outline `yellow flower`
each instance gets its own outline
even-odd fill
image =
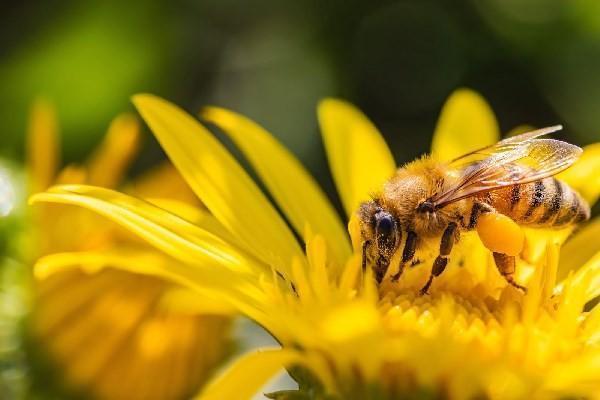
[[[586,303],[600,294],[600,256],[596,254],[600,248],[588,239],[599,233],[600,223],[593,222],[564,246],[565,252],[559,257],[560,246],[568,232],[527,232],[528,248],[518,267],[518,281],[530,288],[527,296],[505,283],[475,233],[467,234],[461,241],[446,272],[435,281],[429,296],[417,295],[430,268],[416,267],[407,271],[398,284],[386,283],[376,288],[371,273],[361,274],[360,255],[354,254],[343,223],[319,187],[294,156],[257,124],[226,109],[208,108],[201,113],[205,121],[216,124],[239,147],[285,216],[285,221],[242,168],[206,128],[176,106],[152,95],[136,95],[133,102],[185,180],[215,217],[209,221],[189,221],[144,201],[117,192],[84,185],[57,186],[33,197],[33,201],[81,205],[120,224],[182,263],[171,266],[149,258],[143,265],[118,264],[122,267],[172,279],[205,296],[223,300],[262,325],[281,343],[281,349],[269,349],[245,355],[198,396],[202,399],[247,399],[284,366],[299,381],[299,392],[279,392],[272,398],[331,399],[444,398],[543,399],[573,397],[600,398],[600,310],[583,310]],[[348,216],[395,172],[396,165],[387,146],[371,122],[354,107],[340,100],[326,99],[319,106],[318,113],[331,170]],[[443,160],[498,140],[498,128],[491,110],[480,96],[468,90],[459,90],[446,102],[435,134],[432,153]],[[599,149],[592,146],[564,178],[592,201],[599,193],[600,185],[590,180],[599,164]],[[38,261],[37,272],[46,273],[72,268],[78,252],[48,256]],[[304,250],[293,233],[303,238]]]
[[[80,266],[80,270],[67,271],[48,276],[39,273],[35,286],[35,296],[30,324],[31,334],[39,344],[36,348],[48,356],[52,365],[59,366],[59,374],[72,389],[83,390],[99,399],[179,399],[197,391],[227,354],[229,345],[229,318],[223,315],[228,310],[210,301],[202,301],[202,310],[173,306],[177,301],[179,289],[171,283],[155,277],[119,270],[117,264],[143,264],[146,258],[157,259],[168,265],[178,262],[164,256],[107,221],[83,209],[73,212],[73,208],[45,205],[33,210],[31,254],[39,256],[66,251],[81,251],[81,255],[72,261]],[[139,140],[139,124],[133,116],[121,115],[113,121],[103,142],[84,165],[71,165],[59,172],[59,146],[54,112],[46,102],[38,102],[33,110],[28,137],[28,162],[31,193],[43,191],[52,183],[86,183],[109,187],[118,185],[137,151]],[[155,203],[192,218],[202,218],[206,213],[197,208],[197,201],[171,165],[164,164],[132,183],[127,189],[139,196],[153,198]]]

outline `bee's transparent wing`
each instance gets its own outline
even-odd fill
[[[449,166],[457,171],[457,177],[450,185],[431,199],[438,208],[453,202],[475,194],[517,184],[524,184],[539,180],[556,174],[567,168],[577,160],[583,151],[579,147],[562,141],[551,139],[535,139],[539,136],[558,130],[560,127],[550,127],[506,139],[492,146],[472,152],[451,162]]]
[[[465,154],[451,161],[450,165],[456,168],[487,158],[492,155],[515,151],[524,144],[540,136],[543,136],[558,131],[562,129],[562,125],[556,125],[547,127],[528,132],[518,135],[506,138],[492,145],[481,148]]]

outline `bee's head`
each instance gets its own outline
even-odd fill
[[[385,209],[375,201],[370,201],[362,204],[357,213],[360,225],[360,234],[362,243],[367,242],[376,249],[378,254],[389,260],[396,250],[401,240],[402,234],[400,224],[396,217],[390,211]]]

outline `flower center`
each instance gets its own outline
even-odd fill
[[[386,328],[390,334],[415,333],[425,337],[435,336],[443,330],[446,335],[450,335],[462,340],[488,340],[491,336],[495,336],[501,328],[500,309],[497,301],[492,299],[482,300],[473,299],[446,292],[422,296],[414,292],[399,293],[387,292],[379,302],[379,310]]]

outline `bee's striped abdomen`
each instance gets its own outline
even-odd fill
[[[533,219],[534,214],[539,214],[538,210],[542,207],[547,200],[551,197],[549,192],[550,188],[548,184],[551,179],[544,179],[533,183],[533,188],[528,195],[526,199],[528,201],[527,208],[525,212],[522,217],[524,220],[528,220]]]
[[[542,227],[558,227],[581,222],[589,218],[590,210],[586,202],[572,189],[564,183],[550,177],[542,180],[526,184],[513,186],[508,193],[507,214],[520,224],[524,225]]]
[[[551,195],[547,196],[546,203],[545,211],[537,221],[537,223],[546,224],[554,220],[555,220],[561,209],[562,204],[564,203],[563,199],[565,190],[561,182],[551,177],[552,181],[552,185],[553,190]]]

